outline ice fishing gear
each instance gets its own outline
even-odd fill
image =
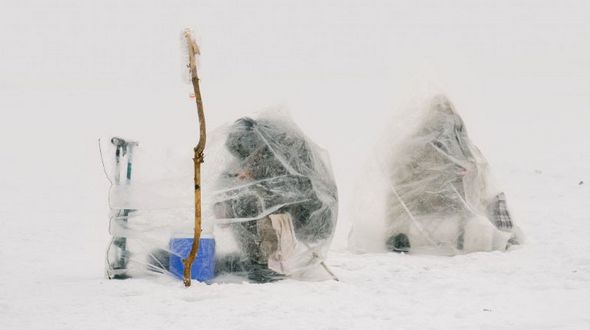
[[[107,252],[107,276],[111,279],[123,279],[129,277],[126,272],[129,259],[129,252],[127,249],[127,238],[124,236],[113,236]],[[123,170],[125,179],[124,184],[129,184],[131,181],[133,161],[133,156],[134,148],[138,146],[138,142],[124,139],[117,137],[113,137],[110,141],[115,147],[115,180],[114,184],[121,185],[121,173]],[[125,228],[127,224],[129,214],[134,210],[126,209],[121,209],[116,212],[116,220],[121,228]]]
[[[100,149],[105,172],[111,184],[109,191],[109,203],[111,210],[109,231],[112,236],[107,251],[105,272],[109,279],[121,279],[150,276],[159,273],[182,279],[184,271],[183,260],[189,255],[193,240],[188,233],[192,231],[190,225],[195,213],[191,207],[193,199],[190,184],[186,192],[186,182],[192,179],[191,169],[183,169],[179,161],[185,162],[187,157],[177,158],[164,151],[155,151],[151,154],[144,144],[140,150],[137,142],[118,138],[100,139]],[[209,281],[214,277],[215,257],[215,242],[210,232],[200,238],[200,249],[191,269],[191,278],[201,281]],[[164,174],[164,178],[158,178],[157,171]],[[134,169],[136,163],[142,165]],[[162,168],[169,167],[175,171]]]

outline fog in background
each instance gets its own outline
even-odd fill
[[[576,173],[576,163],[590,161],[587,128],[590,121],[590,3],[584,1],[204,1],[2,1],[0,8],[0,199],[0,222],[41,220],[46,213],[61,214],[60,221],[87,228],[78,234],[87,235],[90,253],[100,268],[107,235],[107,187],[98,156],[97,137],[113,134],[148,139],[191,149],[197,139],[196,113],[190,85],[185,78],[181,31],[188,26],[193,27],[201,45],[200,73],[208,129],[268,107],[286,107],[306,134],[330,152],[341,197],[341,224],[336,239],[337,247],[344,246],[347,218],[346,206],[354,196],[353,184],[362,174],[362,165],[390,119],[412,96],[414,88],[427,80],[447,92],[466,122],[469,133],[495,169],[500,184],[516,195],[519,189],[502,180],[501,172],[516,167],[542,171],[563,171],[577,180],[588,173]],[[14,209],[22,209],[22,219],[5,218]]]

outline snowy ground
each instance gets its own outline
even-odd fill
[[[396,1],[300,1],[278,5],[276,1],[180,1],[173,6],[157,1],[110,1],[92,2],[62,0],[3,3],[0,12],[1,61],[0,68],[0,329],[100,329],[227,328],[250,329],[290,328],[503,329],[590,329],[590,147],[587,134],[590,118],[590,36],[589,3],[582,1]],[[107,239],[107,188],[96,149],[96,137],[112,134],[162,136],[190,149],[195,142],[195,117],[189,87],[179,79],[182,63],[178,48],[179,31],[187,25],[195,26],[202,40],[203,87],[209,128],[255,110],[278,104],[286,106],[307,134],[330,151],[341,197],[339,225],[328,262],[341,282],[300,282],[288,280],[270,284],[197,284],[187,290],[175,279],[112,281],[103,279],[103,262]],[[366,154],[398,103],[413,90],[411,83],[425,61],[435,68],[438,83],[446,90],[464,118],[471,137],[486,156],[528,241],[514,251],[443,257],[388,254],[354,255],[345,249],[349,222],[347,206],[357,193],[350,187],[361,174]]]
[[[108,281],[101,277],[100,261],[87,258],[101,258],[102,250],[92,252],[83,240],[94,228],[76,228],[77,234],[69,230],[71,217],[83,220],[84,212],[29,212],[30,216],[40,219],[32,229],[25,222],[3,221],[1,296],[0,300],[1,324],[3,329],[32,328],[87,329],[188,327],[256,329],[285,328],[311,328],[334,329],[346,328],[453,329],[582,329],[590,326],[589,304],[590,292],[590,241],[588,237],[588,203],[590,192],[587,184],[580,185],[576,168],[569,173],[540,169],[505,170],[514,188],[511,202],[518,205],[521,223],[529,238],[527,244],[510,252],[478,253],[454,257],[417,256],[392,254],[356,255],[343,251],[332,251],[328,263],[342,281],[302,282],[287,280],[270,284],[197,284],[189,289],[183,288],[180,281],[143,279],[123,281]]]

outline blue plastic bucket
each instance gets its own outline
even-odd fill
[[[212,279],[214,276],[215,262],[215,240],[212,238],[202,238],[201,237],[197,256],[191,268],[191,278],[200,281],[206,281]],[[170,249],[171,253],[169,259],[169,271],[182,280],[183,277],[184,266],[182,260],[188,257],[193,243],[193,238],[172,238],[170,241]]]

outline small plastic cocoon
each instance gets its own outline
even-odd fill
[[[454,106],[446,96],[430,90],[407,108],[390,126],[367,163],[361,179],[357,185],[352,212],[352,226],[349,236],[349,248],[357,253],[389,251],[449,255],[453,255],[479,251],[506,250],[512,245],[523,243],[523,235],[514,222],[508,208],[505,194],[493,185],[487,161],[469,137],[464,123]]]
[[[153,139],[145,144],[141,141],[134,141],[121,137],[106,137],[99,140],[100,154],[105,173],[110,183],[108,201],[110,210],[109,229],[112,239],[107,248],[105,270],[107,277],[112,278],[147,277],[162,274],[178,277],[178,272],[172,273],[170,267],[170,260],[186,258],[186,252],[171,248],[177,240],[193,237],[194,215],[194,192],[192,150],[155,142],[162,142]],[[204,229],[203,237],[212,237],[211,230]],[[192,278],[205,280],[209,278]]]
[[[192,270],[199,280],[210,282],[270,282],[287,277],[306,280],[323,280],[331,277],[320,264],[325,260],[337,222],[337,190],[327,152],[308,139],[284,111],[267,111],[229,123],[208,133],[204,161],[201,171],[202,215],[202,244],[208,249],[200,250]],[[113,238],[107,250],[106,273],[109,278],[145,277],[160,274],[180,277],[178,266],[187,253],[187,239],[192,239],[194,224],[194,183],[193,150],[176,146],[162,146],[127,143],[124,148],[113,143],[112,137],[99,140],[104,171],[111,184],[109,191],[110,221],[109,231]],[[200,256],[214,251],[214,256]]]

